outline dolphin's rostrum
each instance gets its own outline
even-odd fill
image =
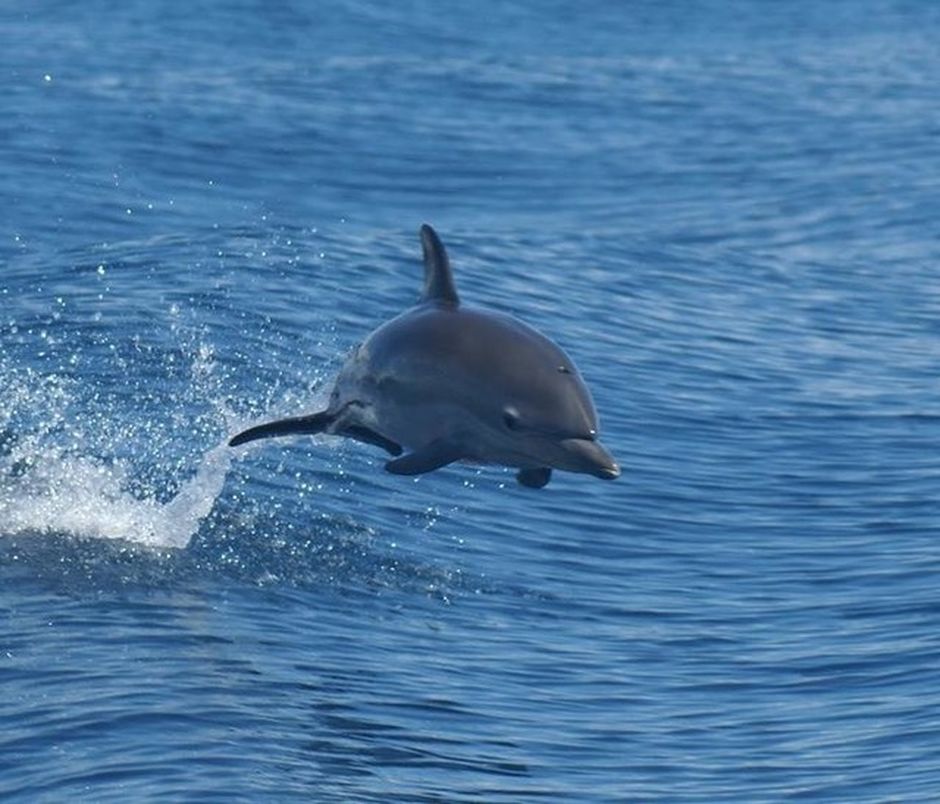
[[[271,436],[329,433],[380,447],[395,457],[384,465],[389,472],[408,476],[430,472],[457,461],[516,467],[519,484],[537,489],[549,482],[553,468],[613,480],[620,472],[618,465],[598,441],[598,419],[592,399],[571,359],[548,338],[510,316],[466,308],[460,304],[447,254],[435,231],[426,224],[420,228],[425,270],[424,288],[417,305],[377,328],[350,354],[335,381],[326,411],[250,427],[229,440],[232,446]]]

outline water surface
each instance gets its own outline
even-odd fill
[[[544,4],[383,4],[353,0],[329,4],[9,3],[2,12],[0,170],[0,797],[12,801],[212,800],[378,802],[934,800],[940,787],[940,656],[936,511],[940,330],[938,8],[928,2]],[[225,448],[226,437],[251,421],[317,409],[346,350],[417,297],[421,276],[417,227],[430,221],[448,244],[464,300],[519,316],[554,337],[574,358],[595,394],[605,440],[625,470],[616,483],[560,473],[541,493],[519,488],[508,469],[455,467],[415,479],[388,476],[376,449],[322,438]]]

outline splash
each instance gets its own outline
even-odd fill
[[[89,538],[122,539],[159,548],[186,548],[221,494],[230,463],[230,452],[223,442],[200,454],[199,446],[225,432],[230,414],[219,405],[206,401],[206,378],[212,371],[212,352],[202,347],[194,355],[188,387],[204,401],[200,406],[187,399],[186,414],[171,409],[163,425],[124,406],[94,404],[98,397],[74,380],[0,363],[0,377],[5,383],[0,395],[0,537],[27,534],[62,534]]]
[[[25,467],[21,456],[8,466],[9,475],[0,482],[0,532],[7,535],[30,533],[60,533],[93,538],[120,538],[156,547],[185,548],[221,492],[230,461],[226,446],[221,444],[207,453],[192,476],[167,503],[152,497],[138,497],[131,490],[132,484],[129,469],[118,461],[108,463],[87,457],[56,454],[54,450],[32,455]]]

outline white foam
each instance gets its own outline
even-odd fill
[[[205,454],[194,477],[184,484],[176,496],[160,508],[159,528],[158,533],[162,538],[163,542],[169,546],[185,547],[196,532],[201,522],[210,512],[215,501],[220,494],[231,462],[231,450],[225,441]]]
[[[186,547],[220,495],[230,463],[230,451],[223,442],[199,457],[172,435],[182,427],[191,432],[193,438],[205,438],[210,432],[229,431],[230,412],[220,402],[211,347],[195,343],[191,351],[191,378],[178,407],[192,411],[186,418],[171,410],[161,428],[148,429],[151,420],[110,403],[102,403],[95,389],[82,389],[75,380],[11,365],[0,356],[0,535],[55,533],[93,538],[124,539],[156,547]],[[141,467],[146,467],[159,478],[141,486]],[[181,479],[185,478],[173,499],[166,500],[166,490]]]
[[[26,533],[61,533],[94,538],[120,538],[156,547],[185,548],[221,492],[230,462],[229,451],[225,444],[220,444],[203,457],[193,477],[183,484],[176,496],[167,502],[136,496],[128,490],[128,473],[121,463],[106,464],[86,457],[64,455],[55,450],[29,455],[30,468],[19,477],[9,476],[0,481],[0,533],[11,535]]]

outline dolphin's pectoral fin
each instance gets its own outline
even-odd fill
[[[517,480],[520,485],[530,488],[536,489],[544,487],[550,480],[552,472],[551,468],[543,467],[542,468],[526,469],[521,469],[517,474]]]
[[[323,411],[312,415],[288,418],[252,427],[234,436],[229,442],[229,446],[237,446],[257,439],[290,435],[306,434],[310,435],[322,432],[327,429],[334,420],[334,414]]]
[[[359,425],[351,425],[344,428],[336,434],[348,437],[354,440],[382,448],[392,455],[397,456],[401,455],[403,448],[397,443],[366,427]]]
[[[465,457],[465,452],[450,442],[444,441],[436,441],[421,449],[386,463],[385,468],[390,473],[402,475],[416,475],[433,471]]]

